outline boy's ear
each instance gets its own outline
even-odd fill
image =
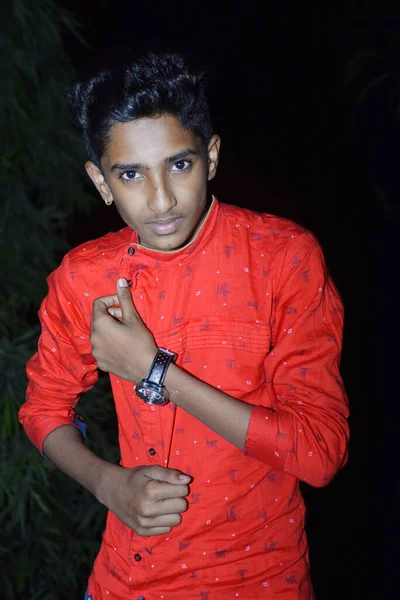
[[[113,201],[113,196],[104,178],[104,176],[98,167],[91,161],[87,161],[85,164],[85,168],[88,174],[102,198],[107,205],[111,205]]]
[[[217,169],[221,140],[218,135],[214,134],[209,142],[207,154],[208,154],[208,180],[210,181],[215,177]]]

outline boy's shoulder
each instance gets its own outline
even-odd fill
[[[130,242],[132,235],[132,231],[130,227],[125,227],[116,232],[110,232],[100,237],[81,244],[71,249],[66,255],[69,262],[75,266],[81,265],[82,266],[93,264],[99,265],[99,262],[105,262],[109,259],[114,259]]]
[[[239,227],[244,227],[249,230],[250,236],[254,237],[259,235],[285,238],[289,238],[303,234],[310,234],[310,232],[300,225],[289,219],[266,213],[259,212],[244,208],[220,202],[221,218],[228,226]]]
[[[132,238],[132,228],[126,227],[118,231],[109,233],[96,239],[91,240],[73,248],[65,254],[61,263],[48,277],[48,286],[57,288],[59,294],[62,290],[69,294],[73,291],[81,296],[80,303],[86,299],[114,293],[116,279],[119,275],[119,269],[123,261],[124,254],[129,250]],[[82,300],[82,293],[85,299]]]

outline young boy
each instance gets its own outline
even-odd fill
[[[133,64],[102,72],[75,87],[72,104],[83,131],[90,159],[85,167],[106,205],[115,204],[127,227],[72,250],[48,279],[49,291],[39,312],[43,327],[38,352],[28,363],[29,391],[19,417],[29,437],[52,462],[88,489],[109,509],[104,538],[89,581],[86,597],[92,600],[132,599],[137,600],[313,599],[304,522],[304,505],[299,489],[299,479],[317,487],[326,485],[346,462],[348,437],[346,397],[338,370],[343,320],[342,306],[315,238],[293,222],[221,203],[207,195],[207,182],[216,175],[220,141],[211,126],[202,76],[191,71],[180,56],[148,54]],[[95,385],[98,368],[110,373],[119,425],[120,465],[109,464],[93,454],[84,443],[74,409],[80,394]]]

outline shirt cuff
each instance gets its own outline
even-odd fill
[[[261,461],[267,464],[272,468],[280,470],[284,468],[288,451],[289,437],[289,433],[280,430],[279,415],[274,410],[259,406],[255,406],[252,412],[249,424],[244,451],[245,455]]]

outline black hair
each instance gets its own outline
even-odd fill
[[[179,121],[182,126],[202,139],[204,147],[207,147],[213,133],[206,93],[206,71],[198,71],[188,66],[182,55],[174,53],[159,53],[148,52],[139,58],[122,65],[99,70],[93,75],[77,83],[74,88],[69,100],[69,105],[78,125],[82,130],[90,160],[100,167],[100,161],[105,151],[111,126],[119,122],[129,122],[145,117],[152,117],[170,113]]]

